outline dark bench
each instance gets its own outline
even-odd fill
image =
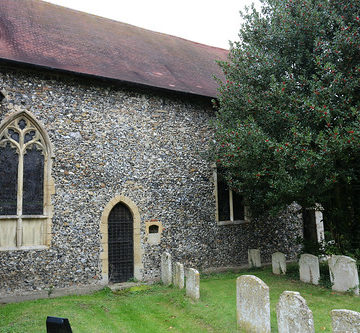
[[[63,318],[55,317],[48,316],[46,322],[47,333],[72,333],[72,330],[68,319],[67,318]]]

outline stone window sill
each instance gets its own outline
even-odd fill
[[[11,219],[17,219],[21,217],[23,219],[45,219],[49,217],[45,215],[20,215],[22,216],[14,215],[1,215],[0,218],[0,220]]]
[[[216,223],[220,226],[229,225],[238,225],[250,223],[250,221],[248,220],[238,220],[232,221],[228,220],[230,221],[219,221]]]
[[[36,246],[30,246],[12,247],[0,247],[0,251],[23,251],[40,250],[44,250],[49,249],[49,247],[44,245],[38,245]]]

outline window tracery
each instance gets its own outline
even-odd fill
[[[49,235],[51,212],[50,200],[52,180],[50,176],[51,165],[51,154],[50,143],[40,125],[26,112],[21,112],[14,115],[0,127],[0,249],[15,249],[19,248],[49,245]]]

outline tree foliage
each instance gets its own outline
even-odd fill
[[[213,124],[216,131],[214,155],[218,165],[225,169],[225,176],[230,186],[245,195],[254,215],[269,211],[277,211],[294,200],[308,208],[319,202],[327,209],[334,204],[334,200],[341,206],[348,205],[347,198],[343,204],[336,201],[343,194],[349,198],[360,183],[360,71],[360,2],[356,0],[341,1],[337,0],[262,0],[262,9],[260,13],[253,8],[242,13],[243,24],[239,34],[240,41],[233,43],[228,61],[219,63],[226,77],[226,82],[220,82],[217,116]],[[333,193],[339,196],[336,200]]]

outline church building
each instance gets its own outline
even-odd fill
[[[210,121],[215,114],[211,101],[217,97],[217,83],[214,76],[222,81],[223,75],[216,61],[226,60],[228,51],[69,9],[37,0],[1,0],[0,5],[0,291],[0,296],[39,292],[53,288],[57,289],[81,286],[98,286],[131,280],[149,281],[158,280],[160,275],[160,255],[167,250],[175,260],[203,271],[213,268],[240,266],[247,262],[247,249],[260,248],[263,261],[269,261],[271,253],[282,250],[291,259],[297,254],[297,247],[293,241],[301,229],[301,220],[295,211],[289,211],[267,223],[260,224],[252,220],[240,195],[229,189],[216,174],[216,168],[206,153],[213,138]]]

